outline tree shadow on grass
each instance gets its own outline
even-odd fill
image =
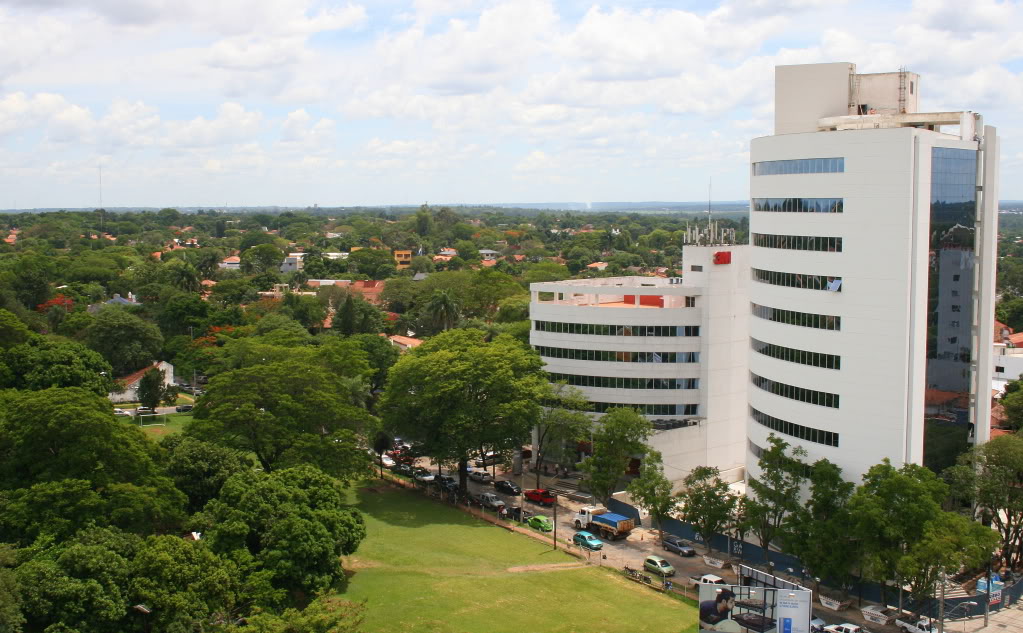
[[[441,524],[475,527],[494,527],[489,524],[444,501],[425,496],[421,491],[397,489],[383,482],[366,482],[356,489],[356,506],[360,511],[380,521],[394,526],[411,527]]]

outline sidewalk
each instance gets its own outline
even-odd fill
[[[963,630],[967,633],[973,633],[981,631],[995,633],[1023,633],[1023,608],[1019,604],[990,613],[988,625],[985,629],[983,616],[977,616],[963,620],[946,620],[944,628],[946,633],[958,633]]]

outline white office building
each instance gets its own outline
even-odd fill
[[[714,465],[731,481],[742,479],[745,457],[746,386],[748,382],[748,353],[749,283],[748,246],[720,246],[685,246],[683,278],[629,277],[572,280],[531,284],[531,343],[540,353],[553,380],[577,387],[591,403],[594,417],[616,406],[634,407],[651,420],[655,429],[651,445],[663,455],[666,475],[677,482],[698,465]]]
[[[857,482],[869,467],[888,457],[896,467],[911,461],[940,468],[950,455],[949,437],[961,437],[959,449],[987,440],[990,412],[998,168],[997,132],[973,112],[919,113],[920,77],[913,73],[858,74],[851,63],[781,66],[776,69],[775,134],[751,141],[749,378],[747,470],[757,477],[757,457],[771,432],[806,450],[810,462],[823,457],[841,466],[847,479]],[[939,394],[942,401],[956,403],[936,413],[925,404]]]

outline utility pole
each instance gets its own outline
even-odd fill
[[[557,516],[558,502],[557,493],[551,492],[550,493],[554,499],[553,506],[553,549],[557,551]]]

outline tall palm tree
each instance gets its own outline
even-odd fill
[[[460,307],[456,299],[446,290],[435,290],[429,299],[425,307],[425,312],[430,322],[442,331],[445,331],[454,327],[460,319]]]
[[[188,263],[180,260],[168,263],[165,269],[167,279],[169,284],[185,292],[198,292],[201,287],[201,279],[199,274],[195,267]]]

